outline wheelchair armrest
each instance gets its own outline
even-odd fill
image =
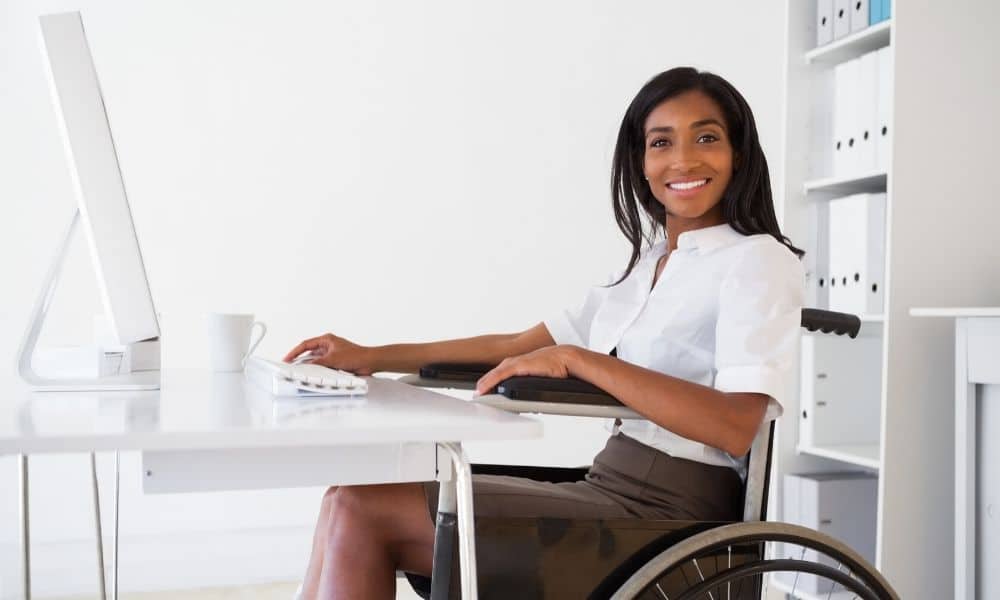
[[[585,381],[575,378],[566,379],[528,376],[510,377],[498,384],[495,394],[486,394],[474,399],[478,402],[513,412],[630,419],[642,419],[640,415],[624,405],[601,389]],[[451,363],[434,363],[421,368],[419,375],[408,375],[398,380],[408,384],[431,388],[474,389],[476,381],[494,365]]]
[[[412,374],[401,377],[398,381],[419,387],[470,390],[475,390],[475,382],[496,365],[481,363],[431,363],[420,368],[418,374]]]
[[[615,406],[588,404],[579,404],[568,402],[555,402],[515,400],[500,394],[488,394],[477,397],[474,401],[510,412],[519,413],[528,413],[625,419],[640,419],[644,418],[632,409],[620,404]]]
[[[409,374],[401,377],[396,381],[419,387],[437,389],[475,390],[475,381],[462,381],[432,378],[426,378],[416,374]]]

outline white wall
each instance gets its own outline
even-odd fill
[[[617,127],[628,101],[649,77],[671,66],[688,64],[716,71],[739,87],[754,108],[773,175],[779,164],[782,3],[645,1],[461,2],[164,2],[11,0],[0,5],[0,190],[5,209],[0,224],[0,278],[4,283],[0,324],[0,364],[13,365],[18,341],[58,236],[73,207],[72,191],[37,42],[37,14],[81,9],[99,74],[163,332],[164,367],[205,366],[204,315],[209,310],[254,311],[271,329],[258,352],[277,357],[302,338],[330,330],[364,344],[429,340],[526,329],[570,301],[628,259],[627,245],[615,226],[609,198],[610,159]],[[123,455],[123,590],[170,588],[300,576],[319,489],[145,498],[138,489],[137,455]],[[85,456],[53,456],[33,461],[32,488],[36,591],[41,595],[95,590]],[[80,243],[63,280],[46,338],[51,343],[83,343],[99,305],[88,257]],[[544,463],[583,463],[603,441],[599,427],[554,420],[544,448],[473,447],[473,458],[548,456]],[[6,492],[0,496],[0,597],[12,597],[16,580],[16,497]],[[14,490],[16,465],[11,457],[0,459],[1,489]],[[99,458],[106,489],[113,457]]]

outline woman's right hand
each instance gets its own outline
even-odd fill
[[[321,336],[305,340],[292,349],[284,358],[284,362],[290,362],[305,352],[311,352],[313,358],[305,362],[342,370],[348,371],[357,375],[370,375],[376,370],[374,348],[359,345],[351,342],[346,339],[328,333]]]

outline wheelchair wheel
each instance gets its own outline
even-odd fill
[[[831,599],[898,600],[898,596],[884,578],[855,551],[832,537],[807,528],[776,522],[743,522],[717,527],[691,537],[663,551],[638,570],[610,597],[615,600],[656,598],[662,600],[687,600],[702,599],[721,600],[766,598],[768,587],[795,596],[799,594]]]

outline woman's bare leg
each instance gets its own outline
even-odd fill
[[[312,599],[316,597],[319,586],[320,577],[322,570],[323,559],[333,502],[333,497],[338,488],[330,487],[324,493],[315,529],[310,557],[302,587],[302,598],[307,599]]]
[[[420,483],[340,487],[331,495],[330,512],[317,599],[392,599],[395,595],[395,573],[397,569],[430,576],[434,538],[434,526],[428,513],[423,487]]]

